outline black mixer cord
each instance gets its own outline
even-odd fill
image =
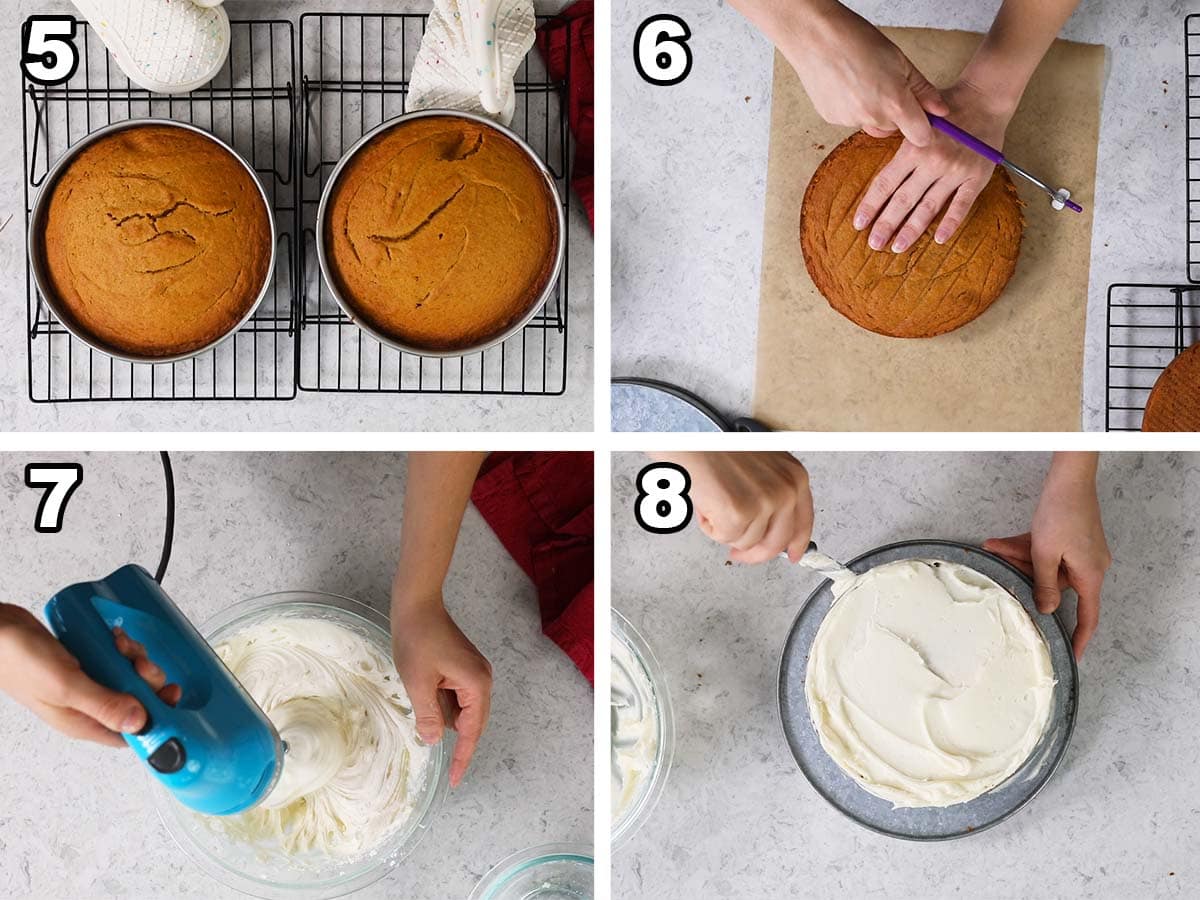
[[[166,509],[165,532],[160,560],[154,578],[157,583],[162,584],[171,555],[173,543],[175,516],[175,489],[172,465],[168,452],[162,451],[160,457],[165,481],[166,497]]]

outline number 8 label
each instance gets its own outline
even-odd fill
[[[690,477],[685,469],[672,463],[654,463],[642,469],[637,478],[638,496],[635,506],[635,519],[644,530],[657,534],[669,534],[677,532],[686,527],[692,518],[693,505],[688,492],[690,488]]]

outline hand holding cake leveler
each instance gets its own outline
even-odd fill
[[[928,114],[929,120],[933,127],[997,165],[1003,166],[1013,173],[1024,178],[1050,195],[1052,206],[1057,210],[1068,208],[1078,213],[1082,213],[1082,207],[1070,199],[1070,191],[1064,188],[1055,190],[1026,170],[1007,159],[1003,153],[938,115]]]

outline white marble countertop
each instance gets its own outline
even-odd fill
[[[593,798],[593,692],[566,656],[541,633],[535,589],[472,507],[467,513],[446,585],[446,602],[463,629],[494,664],[495,686],[490,725],[462,787],[449,793],[431,831],[397,870],[359,896],[462,899],[490,867],[515,850],[556,841],[591,843]],[[402,456],[368,454],[181,454],[173,457],[177,490],[176,540],[164,586],[188,616],[201,622],[235,600],[282,590],[307,589],[351,596],[386,613],[405,486]],[[177,848],[153,811],[147,778],[130,753],[67,740],[5,696],[0,701],[0,895],[11,897],[241,897],[210,879]],[[40,493],[23,485],[24,455],[0,454],[0,564],[8,581],[4,599],[37,611],[57,589],[80,579],[100,577],[130,561],[155,569],[163,532],[163,484],[156,454],[42,455],[83,462],[84,480],[71,501],[61,535],[37,535],[31,528]]]
[[[0,360],[0,430],[27,431],[535,431],[590,431],[593,427],[593,242],[585,213],[575,197],[570,200],[570,316],[565,395],[556,397],[423,395],[379,395],[299,392],[294,400],[275,402],[73,403],[37,404],[30,401],[27,369],[24,182],[21,126],[0,131],[0,157],[11,160],[0,175]],[[279,0],[229,0],[227,6],[233,18],[282,18],[297,22],[305,12],[427,12],[431,6],[429,0],[365,0],[349,4],[335,0],[308,0],[302,3]],[[10,66],[9,89],[0,93],[0,120],[21,123],[21,97],[15,59],[20,24],[28,14],[75,11],[65,0],[17,0],[0,23],[0,45],[6,48],[1,58]],[[555,12],[566,5],[566,0],[538,0],[538,12]]]
[[[1200,455],[1112,454],[1102,460],[1099,481],[1105,524],[1115,561],[1106,582],[1100,627],[1081,663],[1079,709],[1074,735],[1061,767],[1030,805],[993,829],[954,842],[923,844],[887,839],[853,824],[821,799],[795,765],[779,723],[777,685],[780,652],[800,604],[821,583],[818,575],[774,562],[760,567],[723,566],[726,554],[693,526],[673,537],[643,534],[632,517],[633,480],[646,458],[619,453],[614,460],[613,531],[613,606],[628,616],[650,642],[667,677],[676,720],[675,759],[661,801],[640,832],[614,858],[614,898],[771,897],[1193,897],[1200,888],[1196,851],[1200,667],[1200,552],[1194,498],[1200,489]],[[1027,531],[1048,459],[1047,454],[842,454],[802,455],[811,475],[816,509],[815,539],[824,551],[845,560],[884,544],[904,539],[943,538],[972,542]]]
[[[692,29],[693,71],[683,83],[672,87],[652,87],[638,77],[628,52],[638,24],[655,10],[640,0],[614,3],[613,264],[613,375],[662,378],[695,391],[730,416],[749,415],[752,407],[763,214],[771,101],[772,46],[734,10],[718,0],[680,13]],[[1106,290],[1112,282],[1177,282],[1186,276],[1184,15],[1200,9],[1193,3],[1112,3],[1084,0],[1062,33],[1068,39],[1105,44],[1110,50],[1110,71],[1102,106],[1085,354],[1083,428],[1104,428]],[[922,0],[901,4],[879,0],[849,0],[848,5],[877,24],[986,31],[997,3]]]

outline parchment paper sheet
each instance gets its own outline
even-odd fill
[[[1003,295],[982,316],[955,332],[929,339],[896,339],[868,333],[832,310],[810,280],[799,245],[799,220],[804,191],[819,162],[850,132],[821,121],[788,62],[776,54],[764,234],[754,416],[775,429],[818,431],[1078,431],[1081,426],[1081,385],[1104,46],[1056,41],[1034,76],[1006,136],[1005,153],[1054,187],[1067,186],[1086,212],[1053,211],[1045,194],[1016,178],[1025,207],[1026,225],[1017,271]],[[883,29],[934,84],[951,84],[980,41],[978,34],[924,29]]]

